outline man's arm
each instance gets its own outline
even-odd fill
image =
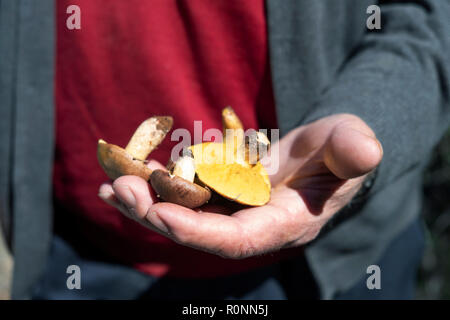
[[[439,140],[448,125],[450,117],[450,1],[434,0],[417,1],[380,1],[381,15],[381,31],[368,31],[364,38],[353,55],[344,65],[333,84],[321,98],[313,110],[303,122],[307,123],[331,114],[350,113],[359,116],[372,128],[383,145],[384,157],[379,167],[372,191],[382,188],[421,162]]]

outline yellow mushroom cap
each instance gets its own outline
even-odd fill
[[[212,142],[195,145],[190,147],[194,157],[197,177],[204,184],[224,197],[242,204],[253,206],[260,206],[266,204],[270,199],[271,184],[266,171],[260,162],[257,163],[253,166],[244,166],[230,159],[230,153],[225,144]]]

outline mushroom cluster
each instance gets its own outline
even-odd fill
[[[226,199],[250,206],[258,206],[266,204],[270,199],[271,185],[266,170],[258,160],[267,153],[270,143],[268,139],[263,133],[253,130],[245,136],[242,123],[230,106],[222,110],[222,117],[224,138],[222,142],[208,142],[194,145],[184,149],[181,156],[175,161],[170,161],[166,170],[150,170],[146,165],[146,158],[163,140],[173,124],[173,119],[167,116],[163,117],[159,116],[148,119],[139,126],[125,149],[99,139],[97,155],[100,165],[108,176],[113,180],[123,175],[134,175],[139,176],[149,182],[154,190],[162,200],[191,208],[196,208],[208,202],[213,192]]]

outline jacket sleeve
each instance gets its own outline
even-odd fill
[[[327,88],[308,116],[305,123],[336,113],[350,113],[359,116],[374,130],[384,149],[384,157],[377,171],[377,175],[371,192],[375,192],[425,160],[433,147],[439,140],[449,124],[450,101],[450,0],[423,0],[421,1],[381,1],[379,5],[381,9],[381,30],[368,30],[360,44],[342,67],[332,85]]]

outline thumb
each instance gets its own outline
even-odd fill
[[[381,161],[383,154],[382,144],[377,140],[371,129],[367,125],[357,122],[353,124],[337,125],[330,134],[325,144],[324,153],[324,161],[329,170],[340,179],[349,179],[358,177],[366,174],[373,170]]]

